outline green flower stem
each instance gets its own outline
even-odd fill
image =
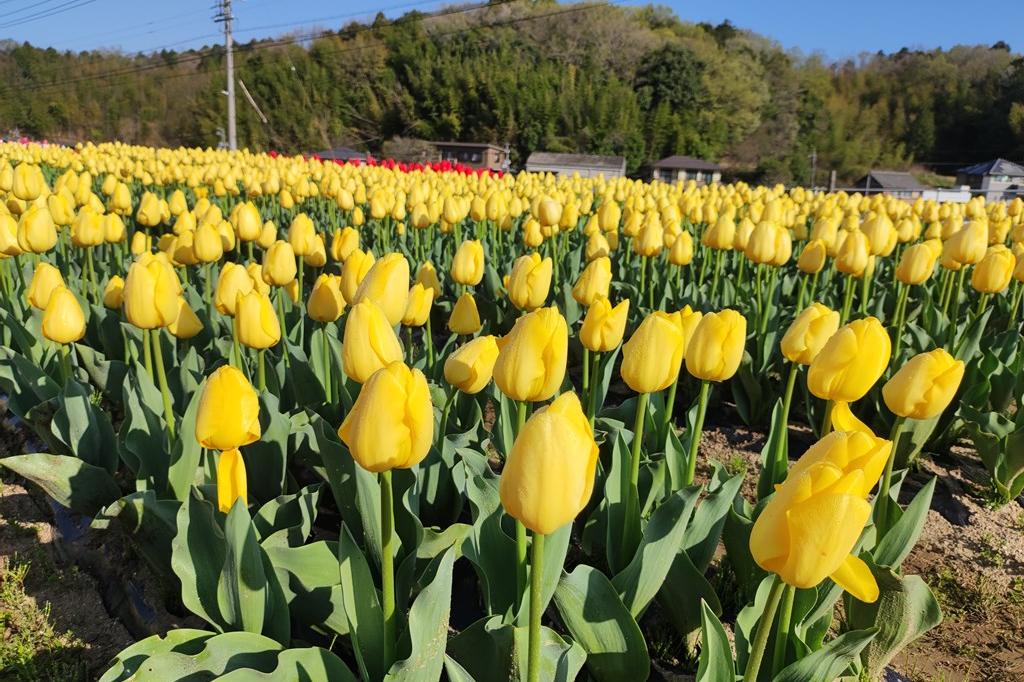
[[[777,459],[768,465],[773,474],[788,469],[787,441],[788,433],[788,415],[790,411],[796,381],[800,368],[799,363],[792,363],[790,369],[787,380],[782,408],[782,424],[783,428],[774,434],[775,440],[773,444]],[[781,483],[783,479],[775,480],[774,474],[772,482],[776,484]]]
[[[381,580],[383,599],[384,641],[384,670],[390,669],[395,657],[396,633],[396,608],[394,576],[394,532],[392,476],[390,469],[380,473],[381,495],[381,535],[382,539]]]
[[[231,322],[232,328],[232,359],[231,363],[237,368],[244,371],[242,364],[242,357],[237,333],[237,329],[233,318]]]
[[[1024,285],[1019,281],[1014,281],[1014,289],[1011,301],[1011,305],[1010,316],[1008,325],[1008,329],[1012,329],[1016,323],[1021,305],[1021,296],[1024,291]]]
[[[861,280],[861,295],[859,303],[859,310],[861,315],[867,315],[867,308],[872,288],[873,270],[865,272],[862,276]]]
[[[845,325],[849,318],[852,304],[854,289],[854,284],[852,276],[847,275],[845,281],[845,289],[844,302],[841,314],[840,322],[840,326]]]
[[[798,314],[803,311],[803,306],[807,291],[807,283],[809,276],[803,273],[800,277],[800,284],[797,301],[795,308],[795,312]]]
[[[530,582],[529,629],[528,640],[528,659],[527,682],[540,682],[540,663],[541,607],[541,589],[543,570],[545,534],[533,534],[531,555]]]
[[[266,390],[265,352],[265,349],[259,349],[257,353],[258,363],[258,387],[261,392],[265,392]]]
[[[591,374],[592,380],[591,392],[588,394],[587,413],[589,423],[593,428],[597,407],[597,398],[601,360],[601,353],[595,351],[592,355],[592,361],[593,365]]]
[[[908,284],[899,283],[899,290],[893,328],[894,336],[894,343],[891,361],[896,362],[901,348],[904,331],[906,307],[910,288]]]
[[[163,403],[165,420],[167,424],[168,433],[172,441],[175,439],[176,433],[175,417],[172,406],[171,396],[163,362],[163,356],[160,345],[160,329],[155,329],[144,332],[144,336],[148,333],[153,346],[152,351],[155,358],[156,369]]]
[[[303,304],[304,298],[304,262],[302,256],[297,256],[298,286],[298,301],[297,305],[300,307],[300,322],[299,326],[300,336],[299,342],[300,348],[305,349],[304,340],[304,320],[302,319],[305,313]]]
[[[892,428],[890,438],[892,445],[884,470],[876,499],[876,524],[877,528],[876,533],[877,540],[881,540],[889,529],[888,511],[889,507],[889,495],[894,463],[899,443],[900,436],[906,417],[897,416]]]
[[[768,286],[758,325],[758,333],[762,336],[766,333],[769,314],[777,285],[779,268],[773,267],[768,276]]]
[[[816,296],[819,279],[822,270],[818,270],[820,271],[814,273],[813,278],[811,283],[809,299],[814,302]]]
[[[285,317],[284,298],[286,294],[283,287],[278,287],[276,293],[278,314],[281,331],[281,352],[284,358],[285,368],[290,368],[290,357],[287,346],[287,333],[285,323]]]
[[[70,350],[68,344],[59,344],[60,348],[60,366],[62,383],[66,385],[71,377]]]
[[[516,532],[516,569],[517,603],[521,603],[527,588],[527,540],[526,529],[520,520],[516,520],[515,524]],[[527,405],[526,401],[518,401],[517,406],[517,420],[515,434],[517,438],[526,421]],[[506,453],[507,459],[511,453]]]
[[[967,268],[962,266],[956,278],[956,283],[951,301],[952,305],[951,322],[955,322],[958,318],[960,305],[960,300]]]
[[[14,267],[20,284],[21,290],[23,293],[27,292],[27,288],[22,267],[21,261],[19,256],[14,256]]]
[[[212,321],[213,317],[213,312],[212,273],[212,263],[204,263],[204,298],[206,305],[208,318]],[[282,323],[282,325],[282,331],[284,328]]]
[[[947,314],[951,290],[952,282],[955,275],[952,270],[944,269],[943,272],[943,277],[940,289],[940,299],[939,304],[942,311],[943,315]]]
[[[662,420],[660,436],[661,440],[667,438],[672,421],[672,417],[674,410],[674,405],[678,390],[679,376],[678,373],[669,389]]]
[[[98,289],[95,270],[93,254],[93,250],[90,246],[85,249],[86,253],[86,263],[89,285],[93,301],[99,304],[100,300],[98,293]]]
[[[433,346],[432,331],[431,317],[428,313],[426,324],[426,336],[427,358],[427,366],[432,372],[434,365],[435,359],[434,344]]]
[[[639,302],[643,302],[646,293],[647,283],[647,258],[641,256],[640,260],[641,262],[639,296]]]
[[[788,641],[790,634],[792,617],[795,595],[795,589],[792,585],[784,584],[784,589],[781,601],[781,609],[779,613],[773,656],[772,675],[776,674],[784,668],[785,664]]]
[[[153,366],[152,353],[148,337],[149,331],[145,329],[142,329],[142,340],[144,361],[144,365],[151,380],[155,380],[155,376]]]
[[[743,682],[753,682],[757,680],[759,671],[766,648],[768,639],[775,619],[775,615],[779,605],[785,584],[777,575],[773,577],[772,585],[765,608],[759,620],[756,633],[743,677]]]
[[[717,249],[715,255],[715,260],[712,278],[712,284],[710,296],[710,301],[717,303],[717,296],[722,266],[722,261],[724,254],[724,250]]]
[[[583,346],[582,365],[582,393],[587,405],[590,403],[589,396],[591,388],[590,385],[590,350],[585,346]]]
[[[823,438],[831,432],[831,419],[832,411],[834,406],[833,401],[827,399],[825,406],[824,416],[821,427],[819,438]]]
[[[332,388],[333,384],[332,377],[332,369],[330,353],[330,345],[327,332],[327,323],[322,323],[322,332],[323,378],[324,382],[326,403],[330,405],[333,401]]]
[[[986,293],[982,293],[980,297],[976,308],[974,313],[974,317],[977,318],[981,316],[985,311],[988,305],[990,298],[990,294]]]
[[[623,533],[621,558],[632,556],[640,542],[640,516],[638,486],[640,464],[646,417],[650,395],[646,393],[640,393],[637,401],[628,480],[624,479],[624,489],[622,495],[625,505],[626,515]]]
[[[692,484],[695,477],[696,467],[703,427],[711,384],[708,380],[702,380],[698,401],[698,408],[693,430],[690,439],[685,484],[688,486]]]
[[[441,414],[438,436],[443,442],[443,439],[446,434],[448,419],[451,407],[459,391],[454,387],[449,387],[448,395]]]

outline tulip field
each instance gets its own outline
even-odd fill
[[[272,154],[85,144],[74,147],[0,144],[0,390],[33,448],[0,454],[0,474],[42,492],[103,543],[125,537],[133,555],[161,579],[167,604],[193,624],[137,640],[108,663],[101,680],[570,681],[619,682],[651,679],[666,633],[682,645],[680,670],[703,682],[879,680],[898,654],[941,623],[943,610],[927,582],[903,566],[925,528],[937,481],[904,487],[935,455],[971,447],[988,473],[983,492],[992,508],[1015,503],[1024,489],[1021,324],[1024,283],[1024,200],[955,203],[789,188],[479,172],[445,166],[349,165]],[[707,423],[739,425],[766,434],[755,468],[742,472],[712,457],[704,431]]]

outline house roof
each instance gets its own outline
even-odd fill
[[[662,159],[652,164],[652,168],[663,169],[697,170],[702,171],[721,171],[721,166],[715,163],[698,158],[681,155],[673,155]]]
[[[325,160],[349,160],[354,158],[363,159],[367,158],[367,153],[345,146],[341,146],[330,149],[316,152],[316,156]]]
[[[1015,177],[1024,177],[1024,168],[1020,165],[998,157],[997,159],[980,163],[974,165],[959,169],[958,172],[963,174],[980,176],[991,175],[1003,175]]]
[[[621,172],[625,166],[625,158],[621,156],[609,156],[561,153],[535,151],[530,154],[526,162],[528,166],[533,165],[589,168],[602,168]]]
[[[433,141],[429,142],[436,147],[465,148],[471,148],[475,149],[482,148],[489,148],[504,152],[504,147],[493,143],[483,142],[470,142],[448,141]]]
[[[911,191],[920,191],[928,188],[919,182],[913,175],[908,172],[899,171],[873,170],[867,175],[861,178],[856,184],[859,188],[861,186],[868,187],[867,179],[870,178],[870,188]]]

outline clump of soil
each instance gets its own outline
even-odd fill
[[[36,680],[50,682],[74,682],[96,679],[117,653],[133,641],[126,629],[106,612],[94,579],[63,561],[54,547],[54,532],[48,509],[18,483],[4,482],[0,484],[0,680]]]

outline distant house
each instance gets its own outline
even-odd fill
[[[437,150],[440,160],[459,164],[479,169],[488,169],[497,171],[509,169],[509,149],[507,145],[503,147],[490,143],[435,141],[431,143]]]
[[[854,183],[854,188],[862,191],[866,194],[872,194],[883,193],[902,198],[915,198],[928,188],[917,180],[911,173],[902,171],[873,170]]]
[[[537,151],[530,154],[526,162],[526,170],[530,172],[549,172],[561,175],[572,175],[577,172],[581,177],[595,177],[599,175],[606,177],[620,177],[625,175],[626,161],[624,157],[618,156],[606,156],[579,154],[558,153]]]
[[[708,184],[720,182],[721,178],[721,168],[718,164],[701,159],[680,155],[672,155],[653,163],[650,167],[650,179],[673,183],[679,181],[693,180],[698,184]]]
[[[368,156],[366,152],[362,152],[346,146],[341,146],[330,149],[321,151],[315,153],[316,156],[323,160],[344,161],[352,161],[365,162]]]
[[[984,194],[987,200],[996,200],[1018,196],[1024,194],[1024,166],[999,158],[994,160],[981,163],[959,169],[957,173],[956,185],[967,186],[973,190],[975,194]]]

